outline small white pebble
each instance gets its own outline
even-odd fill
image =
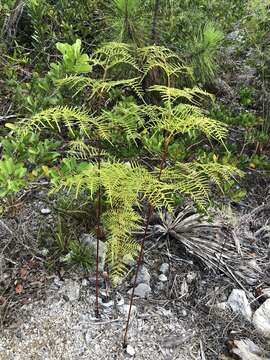
[[[48,208],[43,208],[40,210],[41,214],[46,215],[50,214],[51,212],[52,211]]]
[[[162,274],[159,275],[159,280],[162,282],[166,282],[168,279],[166,275]]]
[[[83,279],[82,282],[82,286],[87,286],[88,284],[88,283],[87,279]]]
[[[134,356],[135,355],[135,351],[133,347],[131,345],[127,345],[126,351],[130,356]]]
[[[169,271],[170,265],[168,263],[164,263],[160,266],[160,270],[159,268],[160,273],[164,274],[164,275],[168,273]]]

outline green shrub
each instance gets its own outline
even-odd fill
[[[60,155],[60,153],[56,150],[59,150],[61,144],[59,141],[47,139],[42,140],[39,135],[33,132],[29,132],[18,137],[12,137],[8,136],[3,139],[1,143],[4,155],[9,158],[15,159],[19,162],[23,162],[25,166],[30,170],[40,173],[42,166],[49,164],[53,164]]]
[[[12,197],[24,187],[26,186],[26,179],[27,169],[25,168],[23,163],[19,162],[15,162],[12,158],[7,157],[0,161],[0,198],[8,197]]]
[[[10,92],[13,92],[13,101],[17,111],[23,114],[34,113],[47,107],[64,104],[64,100],[63,95],[57,85],[57,81],[68,75],[80,74],[89,72],[91,68],[88,55],[82,52],[81,42],[78,38],[75,43],[71,45],[64,43],[57,43],[57,48],[62,55],[59,62],[50,64],[48,73],[43,78],[38,72],[33,72],[31,80],[26,82],[20,82],[17,74],[13,67],[7,65],[9,72],[6,76],[8,77],[6,84]],[[68,91],[66,91],[64,96],[68,96]]]
[[[103,10],[105,2],[102,0],[73,0],[72,2],[68,0],[58,0],[54,1],[44,0],[29,0],[26,4],[22,18],[19,24],[17,35],[17,40],[19,44],[28,48],[33,49],[35,56],[33,59],[36,64],[40,65],[40,57],[50,63],[50,57],[54,52],[56,42],[61,42],[74,43],[77,38],[81,38],[85,46],[90,50],[101,41],[101,34],[106,26],[104,22]]]

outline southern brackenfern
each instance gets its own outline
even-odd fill
[[[68,132],[69,137],[74,138],[80,136],[84,136],[90,138],[97,136],[104,139],[108,138],[107,127],[102,118],[94,115],[83,109],[79,109],[75,107],[59,107],[50,108],[42,111],[29,118],[23,120],[18,123],[19,130],[24,131],[36,131],[40,132],[43,130],[48,129],[59,133]]]
[[[138,49],[138,56],[140,61],[143,65],[143,76],[145,76],[155,69],[161,69],[165,73],[167,78],[171,78],[173,76],[178,76],[184,72],[188,70],[183,64],[180,59],[178,55],[177,55],[166,47],[153,45],[152,46],[148,46]]]
[[[96,50],[93,54],[91,58],[94,64],[102,67],[105,73],[113,68],[121,64],[127,66],[127,65],[135,69],[140,72],[142,72],[137,62],[137,60],[133,53],[134,46],[128,44],[119,42],[108,42]]]
[[[222,123],[208,117],[203,109],[199,105],[206,96],[212,99],[211,95],[197,87],[190,89],[186,88],[182,89],[178,89],[163,85],[154,85],[148,90],[158,92],[163,100],[163,104],[155,107],[149,107],[149,118],[151,118],[153,134],[160,133],[164,138],[164,151],[167,152],[169,144],[173,142],[175,137],[180,134],[184,135],[194,133],[202,133],[209,138],[223,143],[223,140],[227,133],[227,127]]]
[[[103,222],[104,226],[108,232],[107,249],[107,262],[109,266],[111,279],[112,279],[113,285],[117,285],[126,271],[127,270],[129,261],[133,259],[138,254],[139,245],[132,235],[132,233],[140,229],[140,223],[141,219],[138,213],[132,208],[120,207],[122,208],[117,207],[106,212],[103,216]]]
[[[212,185],[217,186],[221,191],[223,183],[229,181],[232,176],[242,175],[235,167],[228,165],[224,165],[214,162],[203,164],[198,162],[182,163],[177,162],[167,167],[168,147],[180,133],[183,136],[192,133],[202,133],[208,138],[222,143],[227,133],[227,126],[208,117],[198,105],[203,98],[211,96],[206,92],[198,88],[188,89],[177,89],[161,85],[155,85],[149,89],[153,91],[158,91],[163,99],[163,106],[156,106],[149,109],[153,135],[158,134],[163,137],[163,147],[162,154],[159,154],[161,165],[155,172],[156,176],[161,182],[166,184],[168,190],[174,193],[179,193],[191,197],[200,208],[204,208],[209,200]]]
[[[127,163],[107,161],[103,160],[99,169],[97,162],[91,162],[80,164],[79,162],[78,167],[74,166],[68,172],[65,167],[64,171],[59,170],[58,176],[54,179],[54,191],[64,190],[70,192],[75,190],[75,195],[87,190],[89,198],[93,200],[99,185],[104,189],[104,195],[106,199],[106,203],[112,208],[118,207],[131,209],[135,206],[140,207],[142,199],[150,200],[154,207],[158,209],[164,208],[171,208],[170,205],[172,203],[171,192],[176,186],[166,182],[162,182],[158,180],[155,173],[152,173],[140,165]]]
[[[106,151],[102,149],[100,150],[96,147],[86,143],[83,139],[76,139],[68,142],[67,147],[68,148],[67,153],[69,156],[74,157],[78,159],[87,160],[95,159],[98,157],[109,157],[109,155]]]
[[[234,177],[240,176],[243,174],[234,167],[229,165],[222,165],[218,163],[212,163],[202,164],[196,161],[188,163],[179,163],[177,162],[173,168],[168,168],[164,169],[161,180],[171,184],[173,190],[191,198],[200,209],[205,209],[210,200],[210,196],[213,186],[217,187],[219,191],[223,192],[223,185]]]
[[[61,83],[72,87],[81,88],[83,92],[88,86],[91,97],[94,93],[95,111],[70,107],[57,107],[45,110],[18,124],[25,130],[44,131],[54,131],[64,137],[70,158],[66,162],[71,161],[74,165],[61,170],[53,179],[53,184],[56,191],[65,190],[75,194],[84,193],[92,203],[98,198],[103,201],[102,210],[106,211],[102,217],[108,240],[107,253],[108,264],[115,279],[121,277],[126,266],[125,255],[135,256],[137,248],[131,235],[137,231],[140,216],[134,211],[147,201],[152,209],[173,211],[174,195],[188,196],[201,208],[205,209],[213,184],[222,189],[222,182],[227,180],[237,172],[234,168],[216,163],[202,164],[197,162],[177,163],[168,162],[168,147],[179,135],[188,136],[192,133],[203,133],[206,137],[215,141],[222,142],[227,132],[226,126],[208,117],[201,107],[202,100],[213,97],[198,87],[181,89],[172,87],[172,79],[177,77],[185,69],[179,58],[168,49],[154,46],[141,49],[137,49],[125,44],[110,43],[105,45],[96,51],[91,58],[93,68],[100,69],[94,76],[75,76],[64,79]],[[136,145],[140,145],[140,137],[146,130],[149,136],[160,134],[163,144],[161,153],[155,155],[161,160],[154,170],[141,165],[139,157],[135,163],[113,158],[113,136],[117,133],[128,141],[133,141]],[[162,101],[158,105],[138,103],[134,100],[127,102],[122,99],[115,104],[100,101],[101,97],[110,100],[115,88],[134,84],[139,87],[145,76],[158,67],[164,74],[164,85],[152,85],[148,91],[159,95]],[[123,65],[137,76],[119,80],[114,78],[117,71]],[[139,68],[140,61],[144,65]],[[82,158],[87,161],[79,162]],[[135,87],[132,92],[136,94]]]
[[[168,147],[174,140],[177,135],[189,134],[192,132],[199,132],[203,133],[209,138],[222,142],[226,134],[226,127],[206,117],[199,107],[192,104],[199,97],[208,95],[199,89],[182,89],[180,90],[171,88],[171,77],[175,76],[176,72],[173,68],[170,70],[160,66],[167,76],[167,86],[159,85],[152,87],[152,90],[159,92],[163,98],[163,106],[150,107],[150,109],[153,135],[159,134],[163,138],[162,151],[159,155],[160,159],[159,167],[156,171],[156,178],[161,187],[165,187],[168,192],[172,194],[179,192],[184,195],[191,196],[199,207],[204,208],[205,202],[209,199],[210,189],[209,184],[212,182],[221,187],[221,178],[223,175],[230,176],[235,173],[235,168],[229,167],[226,169],[221,165],[211,164],[211,167],[195,163],[185,164],[176,163],[169,167],[167,163],[168,157]],[[148,196],[149,203],[143,236],[135,274],[135,278],[133,286],[129,310],[129,314],[125,330],[124,339],[124,345],[126,345],[131,312],[138,272],[142,262],[145,242],[149,229],[151,216],[155,208],[155,205],[152,198]]]
[[[109,92],[115,88],[127,88],[127,87],[131,88],[138,97],[142,99],[143,97],[142,91],[140,85],[140,78],[138,77],[133,78],[129,79],[116,80],[110,79],[112,80],[93,79],[89,77],[84,76],[79,76],[73,75],[60,80],[57,82],[59,86],[66,86],[76,90],[75,95],[85,90],[89,90],[89,100],[97,96],[108,94]]]
[[[132,237],[132,233],[138,230],[139,225],[140,215],[134,209],[140,206],[142,197],[150,201],[157,208],[169,207],[171,194],[170,193],[167,184],[159,182],[156,177],[138,164],[117,163],[102,161],[100,169],[96,163],[88,163],[77,172],[75,167],[70,173],[59,173],[58,182],[54,181],[55,191],[71,191],[77,195],[82,192],[89,196],[89,200],[94,200],[98,190],[101,186],[107,209],[103,216],[103,225],[107,233],[107,258],[113,282],[122,277],[127,265],[126,258],[136,256],[138,249],[138,243]],[[141,197],[137,196],[141,193]]]

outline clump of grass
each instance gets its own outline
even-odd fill
[[[75,240],[76,241],[70,241],[69,246],[69,263],[79,266],[80,266],[89,271],[90,269],[94,267],[95,261],[95,259],[94,248],[88,245]]]
[[[43,230],[42,234],[40,234],[41,240],[45,238],[48,242],[48,235],[49,233],[50,242],[48,250],[48,260],[50,264],[50,269],[53,263],[55,265],[64,262],[68,266],[76,266],[81,267],[88,271],[94,266],[95,261],[94,248],[87,244],[83,243],[76,238],[76,234],[72,233],[71,229],[67,225],[63,217],[59,216],[55,231],[47,228],[47,231]],[[48,244],[45,245],[47,248]]]

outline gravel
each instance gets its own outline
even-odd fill
[[[46,300],[39,301],[23,306],[17,316],[17,321],[3,331],[0,340],[0,360],[53,360],[62,359],[69,360],[84,359],[99,360],[106,359],[111,360],[115,359],[120,360],[132,357],[123,349],[122,344],[128,301],[119,310],[112,308],[109,313],[102,310],[101,318],[97,320],[94,316],[94,307],[95,297],[92,288],[80,287],[80,298],[70,300],[63,295],[64,284],[60,289],[51,291]],[[136,305],[133,309],[132,320],[129,333],[129,349],[134,349],[135,359],[171,359],[188,360],[193,358],[188,355],[189,344],[188,340],[183,347],[182,341],[180,349],[176,341],[176,347],[162,347],[163,341],[171,336],[181,338],[186,331],[183,325],[172,312],[167,312],[160,306],[149,306],[145,304],[139,313]],[[79,284],[71,283],[77,288]]]

